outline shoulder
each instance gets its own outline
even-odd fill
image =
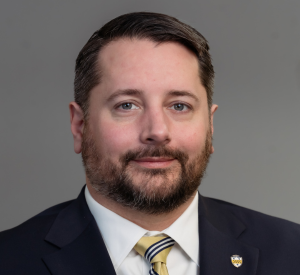
[[[300,225],[296,223],[280,218],[272,216],[253,210],[240,206],[227,202],[218,199],[206,198],[204,199],[210,200],[219,205],[220,207],[229,211],[234,215],[248,227],[258,230],[265,230],[278,229],[281,233],[281,231],[286,229],[291,230],[296,234],[300,234]]]
[[[18,235],[24,236],[24,232],[25,233],[33,232],[36,233],[40,230],[46,229],[51,225],[53,221],[60,212],[62,210],[68,206],[69,204],[73,202],[73,200],[69,200],[71,201],[64,202],[49,208],[36,215],[23,223],[11,229],[10,229],[0,232],[0,247],[2,242],[10,238],[11,237],[17,237],[14,235]]]
[[[201,207],[205,207],[203,211],[210,223],[222,233],[233,238],[246,247],[255,248],[257,252],[258,265],[257,266],[257,274],[299,274],[299,263],[298,259],[300,255],[300,225],[286,220],[268,215],[223,201],[216,199],[201,197]],[[245,261],[250,257],[246,253],[242,254],[237,251],[236,254],[240,254]]]
[[[203,198],[218,206],[217,207],[223,211],[228,211],[237,218],[245,225],[245,229],[239,237],[242,241],[258,248],[267,250],[272,249],[277,249],[293,252],[297,251],[300,256],[300,225],[296,223],[283,219],[275,217],[265,214],[230,203],[221,200],[209,198]]]
[[[44,239],[52,225],[58,214],[69,205],[73,202],[72,201],[68,201],[49,208],[14,228],[0,232],[0,270],[2,271],[9,267],[14,266],[16,262],[16,258],[19,264],[23,263],[23,267],[36,261],[40,263],[40,255],[46,252],[54,251],[56,248],[44,241]]]

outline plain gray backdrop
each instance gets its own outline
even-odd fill
[[[0,79],[1,87],[0,118],[0,231],[16,226],[52,205],[77,197],[85,181],[80,155],[74,153],[69,121],[68,104],[73,98],[74,63],[78,53],[94,31],[116,16],[133,11],[150,11],[164,13],[174,16],[198,29],[209,41],[216,73],[214,102],[220,107],[215,115],[214,152],[206,176],[201,185],[200,192],[204,195],[224,200],[265,213],[300,223],[299,177],[300,151],[299,141],[300,135],[299,109],[300,97],[300,1],[264,0],[245,1],[241,0],[180,1],[176,0],[144,1],[115,0],[105,1],[98,0],[90,1],[2,1],[0,5]]]

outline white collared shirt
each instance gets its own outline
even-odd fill
[[[199,275],[199,246],[198,223],[198,192],[189,207],[185,211],[171,226],[161,232],[155,231],[148,231],[131,222],[102,206],[93,199],[86,186],[85,191],[85,197],[89,208],[96,221],[111,259],[117,275],[148,275],[150,268],[149,262],[136,252],[133,248],[142,236],[150,236],[165,235],[169,236],[176,241],[167,258],[167,267],[170,275],[181,275],[185,274],[192,275]]]

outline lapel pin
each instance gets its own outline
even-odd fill
[[[238,268],[242,265],[243,261],[242,257],[241,257],[238,255],[232,255],[231,258],[231,263],[237,268]]]

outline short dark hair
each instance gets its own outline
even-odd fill
[[[197,30],[173,17],[163,14],[147,12],[135,12],[122,15],[110,21],[94,33],[82,49],[79,54],[76,61],[74,87],[75,101],[83,110],[85,117],[88,115],[89,99],[89,94],[92,89],[100,83],[101,76],[100,73],[100,64],[98,64],[98,58],[100,50],[106,45],[112,41],[122,38],[128,38],[147,39],[151,41],[159,43],[168,42],[176,42],[182,44],[194,53],[198,57],[200,79],[202,84],[206,89],[209,109],[212,103],[214,76],[214,71],[209,51],[209,46],[207,41]]]

